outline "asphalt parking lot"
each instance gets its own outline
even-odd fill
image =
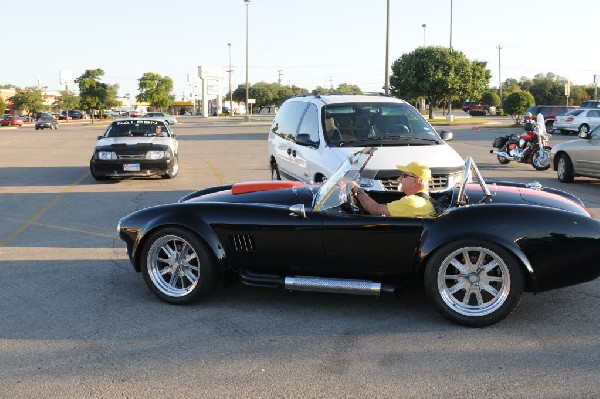
[[[96,139],[105,124],[62,124],[58,130],[35,131],[32,126],[15,129],[0,129],[0,358],[0,398],[62,397],[95,398],[253,397],[268,398],[344,397],[425,398],[452,396],[474,398],[596,398],[600,396],[600,280],[537,295],[525,294],[517,310],[501,323],[484,329],[467,329],[444,320],[429,304],[418,289],[399,298],[379,298],[313,293],[294,293],[240,286],[216,290],[206,301],[190,306],[171,306],[157,300],[128,262],[123,242],[115,235],[119,218],[135,210],[177,200],[181,196],[199,188],[241,181],[270,179],[266,145],[269,117],[260,117],[249,123],[219,118],[182,117],[174,129],[180,142],[180,173],[174,180],[155,178],[97,182],[90,176],[88,165]],[[559,183],[553,170],[539,172],[525,164],[499,165],[489,151],[493,138],[508,131],[491,125],[487,127],[457,126],[452,144],[462,156],[473,156],[485,178],[538,182],[576,193],[596,215],[600,215],[600,181],[578,178],[574,184]],[[575,137],[554,136],[550,144]]]

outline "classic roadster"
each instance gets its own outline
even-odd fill
[[[485,182],[471,158],[466,159],[461,183],[448,191],[432,193],[437,213],[429,218],[397,218],[365,214],[351,193],[349,180],[356,180],[376,149],[368,148],[350,156],[335,174],[321,185],[278,181],[241,183],[204,189],[188,194],[175,203],[140,210],[121,219],[118,227],[119,235],[127,243],[127,251],[134,269],[141,273],[150,290],[163,301],[173,304],[184,304],[206,297],[220,280],[226,287],[234,279],[253,286],[366,295],[392,294],[409,284],[420,283],[434,306],[442,315],[459,324],[478,327],[494,324],[507,316],[517,306],[523,291],[539,292],[593,280],[600,275],[600,224],[577,197],[565,192],[532,184],[501,182]],[[403,192],[369,192],[370,196],[382,203],[401,198]]]

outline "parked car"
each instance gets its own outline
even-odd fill
[[[66,111],[62,111],[59,117],[62,121],[67,119],[67,113],[69,119],[84,119],[85,115],[83,111],[77,110],[70,110]]]
[[[555,128],[554,127],[554,123],[557,116],[565,115],[569,111],[576,109],[576,107],[572,106],[566,106],[544,105],[536,105],[528,108],[525,113],[531,113],[534,119],[540,113],[544,116],[546,132],[553,133]]]
[[[580,108],[600,108],[600,100],[585,100],[587,101],[582,101]]]
[[[238,279],[251,286],[378,296],[394,293],[404,287],[421,284],[433,305],[442,315],[459,324],[478,327],[494,324],[509,315],[518,303],[523,291],[539,292],[593,280],[600,276],[600,245],[600,224],[576,197],[563,191],[520,183],[498,182],[488,186],[470,157],[466,159],[460,183],[445,192],[432,194],[442,209],[434,216],[424,218],[388,217],[365,214],[353,199],[350,181],[358,179],[361,170],[374,160],[383,147],[365,149],[349,156],[329,180],[319,185],[296,182],[251,182],[202,189],[182,197],[178,203],[151,207],[130,214],[119,221],[117,231],[126,244],[128,256],[135,271],[140,272],[150,291],[164,302],[181,305],[207,297],[220,280],[228,284]],[[370,191],[369,195],[381,203],[399,199],[403,192]],[[477,184],[467,184],[471,173]]]
[[[568,114],[557,118],[555,125],[555,129],[567,134],[573,132],[586,133],[600,124],[600,108],[591,108],[585,109],[581,108],[569,112]]]
[[[143,117],[148,118],[157,118],[162,120],[172,125],[176,124],[177,120],[175,116],[168,114],[167,114],[160,112],[149,112]]]
[[[20,127],[24,124],[23,119],[18,116],[10,115],[4,115],[0,121],[0,126],[15,126]]]
[[[553,159],[553,167],[557,174],[559,180],[564,183],[568,183],[573,182],[575,177],[580,176],[600,178],[600,125],[590,132],[585,131],[579,134],[579,139],[560,143],[554,146],[551,152]]]
[[[35,124],[35,130],[43,130],[47,128],[52,129],[58,129],[58,122],[53,118],[49,116],[43,116],[39,118],[38,119]]]
[[[178,172],[178,143],[168,124],[156,119],[135,118],[137,119],[119,119],[110,123],[102,136],[99,136],[90,164],[90,171],[95,180],[105,180],[109,178],[138,177],[146,177],[156,175],[166,178],[174,178]]]
[[[474,110],[484,110],[489,112],[489,107],[488,105],[484,105],[480,102],[476,101],[476,102],[469,101],[463,103],[463,111],[468,113],[469,111]]]
[[[361,148],[372,146],[382,146],[363,173],[359,183],[366,188],[396,190],[400,173],[396,165],[419,161],[428,165],[432,169],[433,178],[430,182],[430,191],[442,190],[452,186],[459,180],[464,161],[453,148],[446,143],[453,135],[448,131],[442,131],[440,136],[414,107],[402,100],[390,97],[361,95],[308,95],[288,99],[276,115],[271,127],[268,140],[268,153],[272,179],[297,180],[307,182],[321,182],[333,176],[348,155]]]

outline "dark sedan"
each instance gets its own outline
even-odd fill
[[[467,158],[461,183],[448,191],[431,193],[437,212],[435,216],[426,218],[383,217],[366,214],[352,198],[350,180],[356,181],[375,149],[366,149],[353,155],[322,185],[280,181],[245,183],[209,188],[188,194],[178,202],[137,211],[121,219],[118,227],[134,269],[141,273],[151,291],[162,300],[174,304],[183,304],[206,297],[220,280],[225,286],[237,279],[248,285],[307,291],[321,291],[375,296],[399,291],[402,287],[420,282],[435,308],[452,321],[469,326],[487,326],[502,320],[517,306],[523,291],[539,292],[593,280],[600,275],[600,224],[577,197],[562,191],[523,183],[485,182],[473,161]],[[370,196],[382,203],[401,198],[402,191],[371,192]],[[478,183],[468,183],[471,174]]]
[[[43,130],[47,128],[52,129],[58,129],[58,123],[55,119],[50,116],[42,116],[36,121],[35,126],[35,130]]]

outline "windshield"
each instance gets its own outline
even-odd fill
[[[347,184],[352,181],[356,181],[360,178],[360,173],[364,168],[376,150],[376,148],[366,148],[350,155],[339,168],[320,188],[314,199],[313,209],[317,211],[321,211],[339,206],[346,201],[347,188]]]
[[[117,121],[110,125],[103,137],[130,137],[134,136],[139,137],[166,137],[170,136],[168,128],[162,121],[152,120],[139,120],[129,120]]]
[[[338,103],[325,106],[323,112],[324,118],[322,122],[326,140],[331,146],[367,146],[398,145],[398,140],[410,140],[412,145],[427,145],[443,142],[430,124],[411,106],[404,103],[366,102],[364,103]]]

